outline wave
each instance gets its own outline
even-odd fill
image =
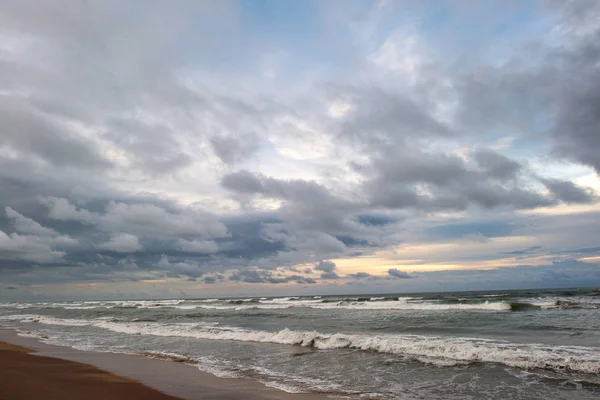
[[[297,331],[285,329],[276,332],[221,326],[214,326],[201,323],[188,323],[170,324],[146,322],[119,322],[104,320],[63,319],[38,315],[11,315],[0,316],[0,320],[7,320],[52,325],[75,326],[90,326],[124,334],[190,338],[214,340],[226,340],[294,345],[324,349],[335,349],[348,348],[400,355],[423,362],[444,366],[457,365],[476,362],[499,363],[509,366],[525,369],[545,369],[564,372],[575,372],[593,374],[600,374],[600,349],[580,346],[554,346],[539,344],[521,344],[491,339],[415,335],[377,335],[341,333],[326,334],[314,331]]]
[[[317,296],[306,298],[298,297],[268,298],[184,300],[105,301],[18,303],[0,303],[0,307],[18,309],[43,308],[60,308],[68,310],[85,310],[97,308],[110,309],[168,309],[191,310],[195,309],[232,310],[239,311],[257,309],[278,309],[297,308],[365,310],[412,310],[435,311],[457,310],[474,311],[527,311],[561,309],[600,309],[600,299],[593,297],[586,296],[521,298],[512,300],[508,298],[501,299],[492,297],[505,295],[485,295],[485,298],[467,298],[447,297],[439,298],[403,297],[332,297],[324,298]]]
[[[228,305],[199,305],[195,308],[222,310],[232,310],[239,311],[255,309],[280,309],[299,308],[303,307],[308,308],[328,310],[342,309],[347,310],[423,310],[438,311],[457,310],[510,311],[511,307],[510,303],[500,302],[488,302],[468,304],[446,304],[424,303],[412,303],[405,301],[343,301],[327,302],[315,300],[301,300],[270,304],[265,303],[255,304],[240,304],[236,307]]]
[[[285,303],[291,301],[298,300],[301,298],[299,297],[285,297],[281,298],[270,298],[272,299],[264,298],[260,299],[260,302],[263,303]]]

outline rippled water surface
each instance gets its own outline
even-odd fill
[[[21,334],[35,336],[47,342],[86,350],[136,353],[154,357],[183,360],[220,376],[249,377],[290,392],[313,391],[354,398],[411,399],[600,399],[600,289],[574,289],[489,292],[429,293],[408,295],[328,296],[273,298],[136,301],[93,301],[0,304],[0,324],[18,329]]]

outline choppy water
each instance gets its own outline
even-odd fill
[[[50,343],[88,350],[132,353],[187,362],[220,376],[248,377],[291,392],[320,392],[353,398],[416,399],[600,399],[600,290],[595,289],[486,292],[432,293],[405,295],[341,296],[271,298],[139,301],[97,301],[0,304],[0,324],[18,329],[22,334],[34,336]]]

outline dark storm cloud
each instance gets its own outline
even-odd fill
[[[347,277],[354,279],[360,280],[361,279],[365,279],[371,277],[372,277],[372,275],[368,273],[364,272],[358,272],[354,274],[348,274]]]
[[[255,196],[283,200],[285,205],[279,211],[279,222],[263,225],[264,239],[274,243],[280,243],[286,250],[286,263],[301,263],[306,261],[305,255],[295,257],[293,252],[312,251],[316,253],[316,257],[331,258],[348,255],[348,248],[365,248],[383,246],[388,242],[384,237],[385,231],[397,217],[374,217],[364,211],[385,207],[391,209],[419,209],[429,211],[462,210],[472,207],[487,209],[497,208],[510,209],[532,208],[551,205],[567,200],[567,196],[545,195],[531,186],[530,181],[541,183],[535,175],[526,170],[518,163],[496,152],[486,149],[480,149],[474,152],[469,160],[453,155],[428,154],[414,149],[405,149],[399,152],[381,153],[372,160],[372,164],[361,171],[365,176],[364,192],[368,201],[348,200],[335,195],[325,186],[312,181],[278,179],[245,171],[227,174],[222,178],[222,186],[236,194],[242,203]],[[571,184],[574,192],[583,189]],[[589,202],[588,198],[580,197],[579,202]],[[554,183],[570,186],[561,180]],[[426,185],[428,193],[423,193],[422,186]],[[577,200],[572,195],[568,201]]]
[[[557,89],[556,97],[561,103],[553,132],[556,153],[591,166],[600,174],[600,156],[597,150],[600,146],[600,72],[596,66],[600,60],[600,29],[594,34],[573,48],[566,51],[558,61],[565,64],[564,71],[554,79],[561,79],[562,86]],[[596,12],[597,17],[600,17],[600,13]]]
[[[337,267],[335,263],[330,261],[320,261],[315,265],[314,269],[319,271],[328,272],[332,272],[337,269]]]
[[[592,203],[598,201],[598,199],[594,192],[590,189],[580,187],[569,181],[564,181],[553,179],[544,179],[542,181],[555,197],[566,203]]]
[[[324,272],[319,276],[324,280],[331,280],[338,279],[340,278],[336,272]]]
[[[588,203],[594,199],[590,194],[586,195],[587,191],[570,182],[557,180],[552,182],[547,182],[522,169],[520,164],[488,149],[476,151],[472,156],[473,163],[469,163],[457,155],[426,153],[416,149],[405,148],[401,151],[387,152],[374,158],[370,167],[366,171],[367,180],[364,189],[370,197],[371,206],[393,209],[413,208],[427,210],[463,210],[473,206],[486,209],[499,208],[508,208],[524,209],[548,206],[562,202]],[[536,181],[550,185],[553,196],[548,196],[541,193],[529,184]],[[421,190],[424,185],[426,189],[426,194]]]
[[[307,262],[305,254],[311,252],[315,254],[314,259],[336,257],[345,253],[347,246],[378,245],[377,238],[373,233],[382,226],[369,226],[357,222],[355,215],[360,213],[363,205],[353,203],[331,193],[328,188],[315,182],[296,179],[292,180],[277,179],[245,171],[225,175],[222,180],[222,185],[233,193],[243,205],[250,198],[258,197],[279,199],[286,204],[277,213],[279,222],[267,223],[263,225],[263,236],[266,240],[284,245],[289,250],[287,255],[292,255],[291,251],[300,255],[291,264]]]
[[[298,275],[283,275],[275,276],[272,271],[254,269],[236,270],[228,279],[232,281],[250,283],[260,283],[281,284],[293,282],[300,284],[316,284],[315,280],[311,278]]]
[[[320,275],[321,279],[326,280],[331,280],[340,278],[336,272],[337,268],[336,264],[332,261],[322,260],[317,263],[314,268],[315,271],[323,271]]]
[[[405,272],[397,269],[395,268],[393,268],[388,270],[388,275],[393,278],[404,279],[410,279],[414,277],[408,273]]]
[[[371,226],[383,226],[397,222],[397,218],[391,217],[386,215],[376,214],[361,214],[363,215],[358,215],[356,219],[360,223],[364,225]]]

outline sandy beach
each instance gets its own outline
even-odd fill
[[[324,396],[305,394],[291,394],[272,388],[251,380],[222,378],[200,371],[196,368],[187,364],[122,354],[79,351],[69,348],[45,344],[33,339],[16,335],[13,331],[0,329],[0,374],[2,381],[0,388],[0,400],[55,399],[97,400],[109,398],[115,400],[127,399],[166,400],[233,400],[237,399],[260,400],[323,400]]]
[[[89,365],[50,357],[32,355],[30,349],[6,343],[0,341],[0,373],[2,380],[0,387],[0,399],[33,399],[42,398],[50,400],[55,399],[68,399],[97,400],[110,398],[115,399],[136,399],[141,398],[149,400],[173,400],[177,398],[162,393],[130,379],[118,376]]]

